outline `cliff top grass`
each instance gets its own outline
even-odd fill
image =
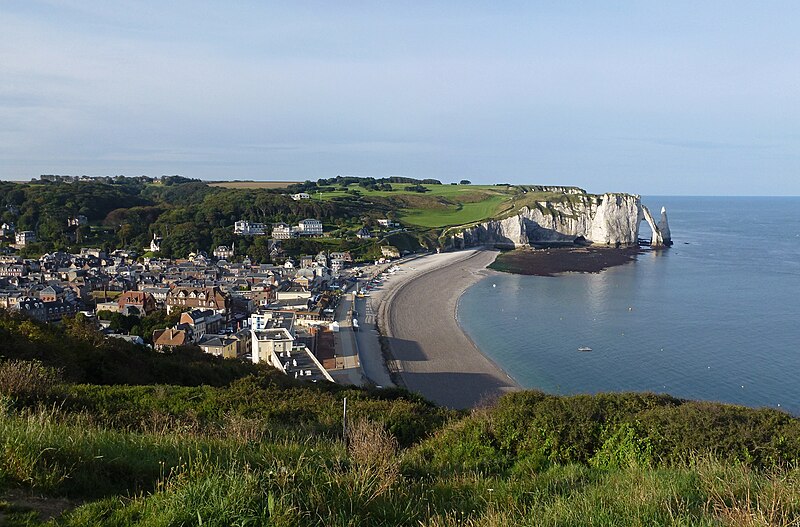
[[[362,188],[355,184],[350,184],[344,189],[313,193],[311,198],[327,201],[361,197],[386,205],[390,209],[397,210],[397,218],[406,224],[423,228],[441,228],[468,225],[495,218],[503,218],[516,214],[523,206],[538,207],[538,202],[565,202],[577,204],[586,198],[587,194],[572,194],[547,189],[551,187],[502,185],[418,185],[417,188],[425,188],[424,192],[405,190],[409,185],[393,184],[393,190],[375,190]],[[574,187],[558,187],[566,189],[583,191]]]

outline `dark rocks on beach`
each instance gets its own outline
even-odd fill
[[[489,267],[495,270],[517,274],[541,276],[552,276],[569,272],[596,273],[611,267],[624,264],[635,260],[638,254],[644,252],[638,247],[618,248],[589,246],[587,247],[553,247],[545,249],[522,248],[501,253]]]

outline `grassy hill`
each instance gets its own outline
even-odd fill
[[[558,397],[532,391],[510,394],[470,413],[442,409],[401,390],[372,390],[298,382],[276,372],[208,358],[153,354],[141,349],[103,349],[87,329],[49,327],[6,315],[2,320],[4,346],[0,363],[0,524],[13,526],[152,525],[430,525],[437,526],[562,525],[566,526],[669,525],[795,525],[800,519],[800,420],[778,411],[680,400],[664,395],[634,394]],[[118,370],[136,370],[122,384],[110,382],[106,370],[88,367],[99,353],[111,354]],[[343,434],[342,401],[348,397],[348,432]],[[183,385],[170,384],[159,372],[170,369]]]

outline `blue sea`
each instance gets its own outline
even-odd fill
[[[460,300],[458,314],[460,323],[479,348],[523,386],[557,394],[571,394],[616,391],[648,391],[686,398],[727,402],[756,407],[780,408],[800,416],[800,197],[646,197],[643,201],[657,218],[662,205],[667,207],[674,246],[666,250],[644,252],[636,261],[595,274],[568,274],[552,277],[493,274],[467,290]],[[650,231],[643,222],[639,235],[648,236]],[[591,347],[593,352],[577,352],[581,346]]]

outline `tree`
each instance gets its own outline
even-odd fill
[[[458,183],[461,185],[471,185],[471,181],[469,180],[463,179]]]

